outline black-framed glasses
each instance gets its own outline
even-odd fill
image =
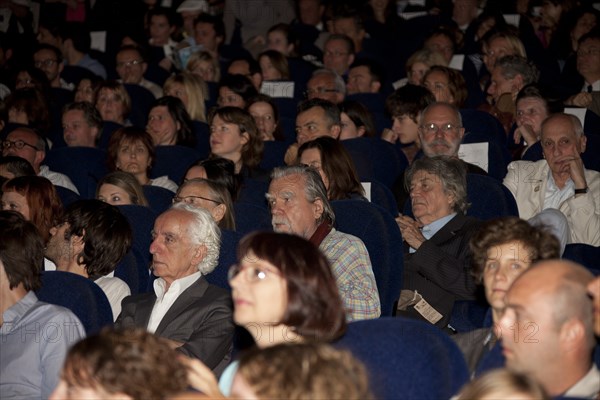
[[[185,196],[183,197],[175,196],[172,201],[174,205],[175,204],[182,202],[187,203],[185,204],[195,205],[199,203],[199,200],[203,200],[215,203],[218,205],[222,202],[212,199],[201,196]]]
[[[59,61],[55,59],[47,59],[45,60],[36,61],[35,60],[34,65],[36,68],[41,68],[42,66],[46,67],[50,67]]]
[[[336,93],[339,91],[336,89],[321,88],[318,88],[314,89],[309,89],[304,92],[304,94],[307,98],[308,97],[312,95],[328,93]]]
[[[144,63],[144,61],[142,60],[131,60],[133,61],[121,62],[117,62],[116,65],[117,68],[128,67],[130,67],[138,65]]]
[[[439,131],[441,130],[444,134],[447,134],[455,131],[461,127],[457,126],[451,123],[447,123],[440,125],[439,126],[433,123],[429,123],[427,124],[421,125],[419,128],[426,134],[435,134]]]
[[[12,147],[17,148],[15,149],[19,150],[23,149],[26,146],[30,147],[36,150],[39,150],[36,146],[28,144],[22,140],[11,141],[9,140],[4,140],[2,143],[2,148],[5,149],[9,149]]]

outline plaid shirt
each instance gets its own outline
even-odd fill
[[[348,321],[378,318],[381,313],[379,296],[368,252],[363,242],[359,238],[332,229],[322,242],[319,247],[331,264],[338,288],[347,312],[346,316]]]

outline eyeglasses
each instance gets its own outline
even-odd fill
[[[2,148],[5,149],[9,149],[12,147],[17,148],[15,149],[19,150],[23,149],[26,146],[30,147],[36,150],[40,150],[35,146],[31,145],[21,140],[14,141],[6,140],[2,142]]]
[[[348,52],[330,51],[325,51],[324,54],[324,56],[331,56],[338,57],[350,54]]]
[[[174,205],[175,204],[182,202],[187,203],[185,204],[195,205],[199,204],[199,200],[203,200],[213,202],[217,204],[221,204],[221,202],[219,201],[204,197],[200,196],[189,196],[181,197],[175,196],[172,201]]]
[[[460,126],[456,126],[451,123],[441,124],[443,125],[439,126],[433,123],[428,123],[430,124],[426,124],[419,127],[425,134],[435,134],[440,130],[445,134],[447,134],[455,131],[460,128],[462,128]]]
[[[585,50],[581,49],[576,52],[577,56],[589,56],[591,55],[596,56],[600,55],[600,49],[591,49]]]
[[[320,87],[320,88],[313,89],[309,89],[304,92],[304,95],[307,97],[312,96],[310,95],[329,93],[336,93],[339,91],[336,89],[332,89],[324,88]]]
[[[47,59],[45,60],[36,61],[35,60],[34,65],[36,68],[41,68],[42,66],[46,67],[50,67],[59,61],[55,59]]]
[[[258,267],[251,266],[249,267],[244,267],[239,264],[233,264],[228,271],[228,282],[231,282],[239,273],[243,273],[243,275],[247,282],[254,283],[265,280],[270,274],[272,274],[280,276],[280,274],[274,271],[266,271]]]
[[[117,62],[116,65],[117,68],[129,67],[138,65],[144,63],[144,61],[142,60],[131,60],[133,61],[121,62]]]

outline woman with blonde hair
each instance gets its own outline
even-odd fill
[[[406,63],[407,82],[415,85],[419,85],[423,84],[424,76],[431,67],[436,65],[447,66],[447,63],[441,54],[428,49],[420,49],[410,56]]]
[[[532,378],[523,374],[512,372],[506,369],[498,369],[487,372],[476,379],[465,385],[457,396],[452,398],[452,400],[470,400],[474,399],[483,400],[508,399],[537,400],[549,400],[550,398],[544,390],[542,386]]]
[[[201,77],[206,82],[219,82],[221,78],[221,74],[219,60],[206,51],[200,51],[198,52],[192,53],[185,67],[186,71],[190,72]]]
[[[105,175],[98,183],[96,193],[97,199],[112,205],[134,205],[149,206],[148,202],[144,194],[143,189],[139,182],[132,174],[121,171],[115,171]]]
[[[207,97],[208,90],[205,83],[199,76],[189,72],[181,72],[169,77],[165,82],[163,86],[165,96],[171,96],[179,98],[183,103],[191,119],[197,121],[206,122],[206,110],[205,101]]]
[[[96,90],[95,106],[104,121],[111,121],[123,125],[129,125],[127,118],[131,111],[132,107],[131,99],[123,84],[114,80],[102,81],[97,87]]]

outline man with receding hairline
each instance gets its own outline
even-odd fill
[[[515,372],[529,374],[541,384],[550,396],[556,396],[596,399],[600,392],[600,373],[596,365],[592,363],[592,354],[596,343],[593,330],[593,311],[592,302],[585,288],[593,278],[592,274],[582,266],[571,261],[554,259],[539,262],[516,279],[507,293],[504,313],[499,322],[503,353],[506,358],[506,367]]]

